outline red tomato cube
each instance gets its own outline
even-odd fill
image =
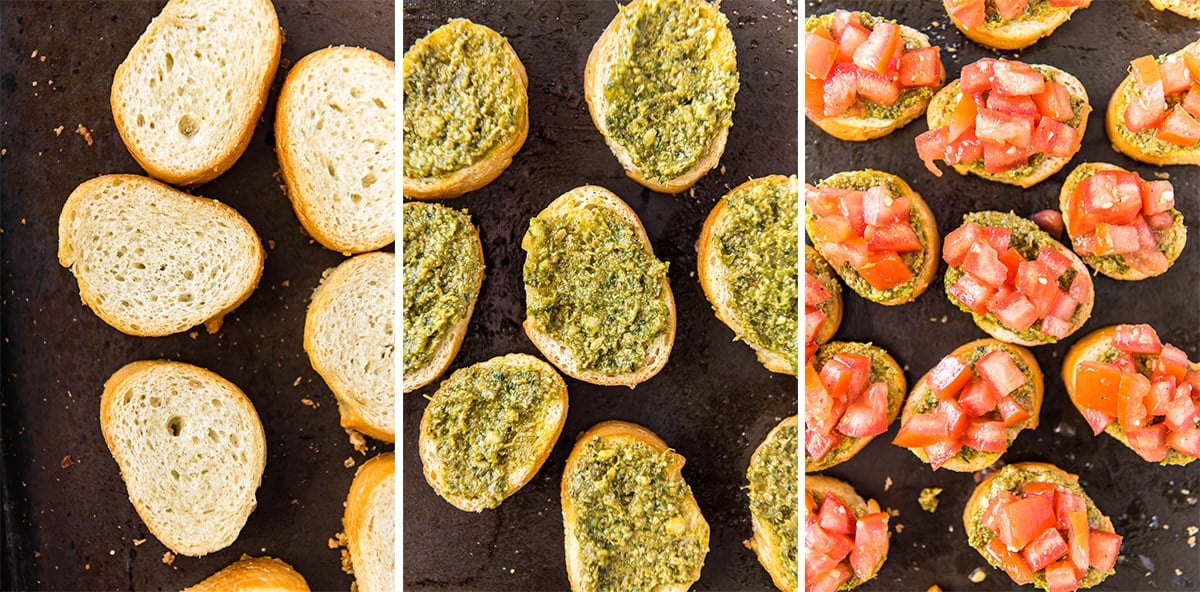
[[[1143,210],[1145,215],[1149,216],[1160,213],[1166,212],[1174,207],[1175,202],[1172,184],[1168,181],[1164,180],[1157,180],[1145,182],[1145,190],[1143,194]]]
[[[917,136],[915,141],[919,157],[924,161],[926,168],[936,176],[940,177],[942,173],[935,163],[937,159],[943,158],[947,143],[947,129],[943,127],[929,130]]]
[[[1200,428],[1192,427],[1177,431],[1170,431],[1167,436],[1167,445],[1171,448],[1186,455],[1194,457],[1200,457]]]
[[[965,95],[972,95],[982,93],[991,89],[994,66],[1000,61],[990,58],[984,58],[962,68],[960,75],[960,88]],[[980,0],[980,5],[984,3]]]
[[[910,88],[936,86],[940,85],[943,79],[944,72],[940,59],[939,48],[935,46],[904,51],[900,58],[899,75],[899,82],[901,86]]]
[[[1033,573],[1020,554],[1010,551],[998,537],[988,543],[985,550],[1004,570],[1015,583],[1022,585],[1032,582],[1033,578]]]
[[[964,387],[958,401],[969,416],[974,417],[981,417],[996,408],[997,396],[987,381],[975,377]]]
[[[837,425],[837,431],[847,436],[854,437],[868,437],[880,434],[887,430],[887,386],[883,383],[874,383],[867,388],[864,393],[849,404]]]
[[[984,141],[983,145],[984,151],[984,171],[990,173],[1001,173],[1027,166],[1029,153],[1024,149],[1008,143],[998,144]]]
[[[956,456],[963,447],[963,443],[959,440],[955,439],[946,439],[927,446],[922,449],[932,469],[937,470],[952,458]]]
[[[816,34],[808,33],[805,39],[805,48],[806,54],[805,71],[808,76],[823,80],[828,77],[829,73],[833,66],[838,52],[838,45],[832,40]]]
[[[1028,0],[995,0],[997,11],[1002,19],[1009,20],[1015,19],[1023,15],[1028,4]]]
[[[864,70],[881,74],[888,74],[888,65],[899,48],[903,46],[899,26],[895,23],[885,21],[876,23],[866,41],[855,50],[853,57],[853,63]]]
[[[855,546],[850,555],[850,563],[855,575],[863,579],[867,578],[883,560],[887,553],[888,545],[888,525],[889,517],[886,512],[879,512],[861,516],[856,523]]]
[[[1160,462],[1166,457],[1168,450],[1168,444],[1167,439],[1168,429],[1165,424],[1160,423],[1148,427],[1132,428],[1126,428],[1126,435],[1129,441],[1129,446],[1143,459],[1152,462]]]
[[[1065,86],[1055,82],[1048,81],[1043,92],[1033,95],[1032,99],[1039,113],[1055,121],[1064,122],[1069,120],[1074,116],[1071,106],[1070,95]]]
[[[1036,311],[1027,298],[1020,293],[1015,291],[998,301],[994,298],[989,304],[989,310],[994,313],[1005,327],[1017,332],[1027,331],[1038,319]]]
[[[996,250],[986,243],[975,242],[970,246],[964,259],[962,269],[984,283],[995,288],[1003,286],[1008,275],[1008,271],[1004,264],[1000,262]]]
[[[884,291],[897,287],[912,280],[914,276],[902,259],[896,253],[873,253],[868,256],[867,262],[857,268],[858,272],[874,289]]]
[[[1114,335],[1112,339],[1112,346],[1119,350],[1131,353],[1157,355],[1162,352],[1163,346],[1154,328],[1147,324],[1122,324],[1116,326]]]
[[[944,236],[942,252],[943,259],[951,266],[961,266],[971,245],[979,241],[982,235],[982,227],[974,222],[968,222]]]
[[[1176,104],[1170,111],[1156,133],[1156,137],[1164,141],[1184,147],[1193,147],[1200,141],[1200,123],[1180,105]]]
[[[1004,422],[976,418],[969,421],[962,440],[965,445],[977,450],[988,452],[1004,452],[1008,447],[1008,440]]]
[[[1047,530],[1055,530],[1054,500],[1047,496],[1033,496],[1015,500],[1006,505],[999,513],[997,521],[1001,524],[1008,523],[1011,540],[1004,541],[1009,550],[1017,551],[1022,549]]]
[[[856,518],[854,512],[840,499],[831,493],[827,492],[821,505],[818,516],[818,521],[821,528],[827,532],[836,533],[848,536],[854,534]]]
[[[1008,395],[1025,384],[1027,379],[1008,353],[1002,350],[997,350],[989,353],[975,363],[975,370],[983,379],[988,381],[1001,398]]]
[[[1072,592],[1078,589],[1081,582],[1080,575],[1076,572],[1076,568],[1070,558],[1067,558],[1050,565],[1045,568],[1045,575],[1047,584],[1048,592]]]
[[[1027,64],[1016,61],[1001,60],[994,63],[993,68],[993,91],[1009,95],[1034,95],[1045,91],[1046,82],[1044,76]]]
[[[910,217],[911,200],[907,197],[894,197],[884,185],[873,187],[865,192],[862,199],[863,215],[866,225],[883,225],[895,223],[907,223]]]
[[[893,442],[895,445],[907,448],[923,448],[949,437],[949,428],[944,417],[929,413],[912,415],[908,421],[902,424]]]
[[[1041,570],[1051,563],[1067,555],[1069,548],[1066,541],[1055,527],[1051,526],[1045,530],[1022,549],[1022,555],[1031,570],[1036,572]]]
[[[865,70],[859,70],[857,74],[857,90],[858,96],[883,106],[890,106],[896,103],[901,91],[899,84],[887,75]]]
[[[964,274],[946,290],[949,296],[976,314],[984,316],[987,312],[987,306],[989,301],[993,296],[995,292],[994,288],[983,283],[970,274]]]
[[[1115,533],[1093,529],[1088,532],[1089,566],[1105,573],[1111,573],[1118,557],[1123,537]]]
[[[930,371],[927,384],[936,397],[940,398],[957,395],[966,383],[972,379],[973,375],[970,369],[964,362],[953,356],[946,356]]]

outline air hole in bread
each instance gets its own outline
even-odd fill
[[[165,62],[167,71],[171,71],[173,69],[174,59],[171,53],[165,53]]]
[[[357,204],[361,202],[363,198],[360,194],[356,193],[352,193],[350,196],[352,202]]]
[[[180,133],[187,137],[194,135],[198,131],[199,121],[192,117],[191,115],[185,114],[178,120],[178,125]]]
[[[151,407],[156,407],[156,408],[161,406],[161,399],[158,397],[151,397],[149,400]]]
[[[330,103],[329,106],[336,111],[341,112],[343,111],[342,107],[339,105],[335,103]]]
[[[170,473],[173,479],[177,481],[180,479],[180,475],[178,471],[174,469],[172,469]]]
[[[323,129],[324,124],[324,120],[323,119],[319,119],[316,124],[315,129],[319,131]]]
[[[222,402],[218,399],[213,399],[212,398],[211,403],[214,407],[220,407]]]
[[[208,438],[214,443],[218,442],[218,435],[215,430],[210,428],[207,432]]]
[[[123,401],[124,404],[128,404],[131,402],[132,398],[132,390],[126,390],[124,394]]]
[[[378,180],[376,176],[372,171],[366,175],[362,177],[361,183],[364,188],[368,188],[372,185]]]
[[[199,50],[195,50],[197,51],[194,51],[194,57],[197,58],[202,58],[202,55],[200,51]]]
[[[350,91],[351,96],[356,99],[361,97],[362,93],[361,89],[357,87],[352,87]]]
[[[336,178],[337,178],[337,173],[335,168],[331,161],[327,164],[327,169],[331,177]]]
[[[143,114],[139,113],[137,117],[137,124],[139,127],[145,125],[145,119]]]
[[[181,294],[178,298],[179,302],[185,303],[189,303],[193,301],[193,295],[189,293]]]
[[[376,97],[377,98],[373,98],[373,102],[380,108],[382,109],[386,109],[387,108],[385,104],[381,99]]]
[[[179,436],[182,429],[183,419],[179,416],[172,416],[167,423],[167,428],[170,432],[172,436]],[[176,478],[179,476],[173,472]]]
[[[232,432],[229,436],[230,441],[235,447],[240,445],[239,444],[239,439],[237,434]]]

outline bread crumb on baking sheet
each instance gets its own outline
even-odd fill
[[[81,136],[86,142],[89,147],[93,145],[94,142],[89,129],[81,123],[76,127],[75,133]]]
[[[136,539],[136,538],[132,540],[132,542],[135,547],[145,543],[147,539],[144,538],[140,539]]]
[[[57,126],[59,127],[54,128],[54,132],[56,136],[56,137],[61,136],[62,131],[63,131],[65,126],[61,125]]]
[[[367,446],[366,441],[363,435],[357,431],[352,429],[346,429],[348,436],[349,442],[354,449],[358,452],[364,454],[367,452]]]
[[[977,567],[969,574],[968,579],[971,582],[977,584],[982,583],[986,579],[987,575],[986,571],[979,567]]]
[[[66,469],[76,463],[69,454],[63,457],[60,465],[62,469]]]
[[[175,555],[170,551],[165,551],[162,557],[162,563],[168,565],[172,565],[175,559]]]
[[[943,490],[942,488],[923,488],[919,494],[918,502],[921,508],[928,512],[932,513],[937,510],[939,503],[938,497]]]
[[[355,461],[352,457],[348,457],[343,461],[344,467],[349,468],[350,468],[356,465]]]

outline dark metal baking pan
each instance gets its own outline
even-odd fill
[[[367,456],[354,451],[339,424],[335,399],[308,362],[301,341],[306,305],[324,270],[344,259],[305,237],[274,175],[277,169],[272,129],[276,94],[288,70],[280,67],[267,106],[247,151],[230,171],[193,192],[229,203],[251,222],[268,249],[265,270],[257,291],[227,319],[218,335],[197,331],[161,338],[131,338],[108,326],[81,304],[74,276],[57,264],[57,222],[62,205],[76,184],[104,173],[141,173],[116,133],[108,101],[113,72],[164,2],[7,2],[0,3],[0,110],[0,190],[2,279],[3,351],[4,573],[0,587],[23,590],[179,589],[199,581],[245,553],[281,557],[303,574],[314,589],[347,589],[353,580],[341,570],[339,552],[326,544],[340,530],[343,503],[356,467],[386,446],[373,442]],[[99,398],[105,379],[124,363],[148,357],[181,360],[209,368],[240,386],[255,404],[266,432],[268,457],[256,508],[233,546],[202,558],[177,557],[170,566],[162,562],[166,548],[150,535],[130,504],[116,465],[103,442],[98,421]],[[282,53],[285,65],[327,45],[354,44],[394,57],[394,5],[390,2],[288,1],[275,2],[279,20],[287,34]],[[92,140],[74,132],[81,123]]]

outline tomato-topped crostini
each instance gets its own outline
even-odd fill
[[[1075,11],[1089,6],[1092,0],[943,0],[944,7],[955,26],[971,40],[994,49],[1011,50],[1024,48],[1051,34],[1060,26],[1067,22]]]
[[[1123,324],[1100,329],[1080,339],[1067,353],[1062,368],[1063,380],[1072,401],[1097,435],[1103,431],[1125,444],[1145,460],[1166,465],[1187,465],[1200,456],[1200,364],[1190,361],[1183,350],[1161,341],[1156,331],[1149,325]]]
[[[809,119],[831,136],[850,141],[863,141],[882,137],[912,121],[925,111],[933,94],[944,83],[945,73],[937,47],[931,47],[927,36],[914,29],[868,13],[839,10],[834,13],[806,18],[805,26],[805,81],[806,112]]]
[[[1200,19],[1200,0],[1149,0],[1150,4],[1157,10],[1162,11],[1169,11],[1191,19]]]
[[[1055,343],[1077,331],[1091,315],[1095,297],[1093,283],[1085,265],[1071,250],[1052,238],[1033,222],[1010,213],[987,211],[964,215],[964,225],[946,235],[942,256],[949,266],[944,277],[945,290],[950,301],[962,310],[971,314],[976,324],[991,336],[1005,342],[1028,346]]]
[[[1043,376],[1037,361],[1026,348],[992,339],[980,339],[959,347],[944,358],[915,384],[905,403],[899,431],[892,443],[910,450],[935,470],[942,468],[963,472],[979,471],[993,464],[1009,447],[1021,430],[1036,428],[1043,398]]]
[[[934,277],[940,252],[941,238],[932,212],[926,202],[910,186],[897,176],[874,170],[863,170],[835,174],[814,186],[806,184],[805,209],[807,234],[816,248],[849,287],[864,298],[883,305],[899,305],[913,300],[925,291]]]
[[[1106,114],[1106,126],[1109,138],[1115,149],[1138,161],[1161,166],[1176,164],[1200,165],[1200,40],[1174,53],[1156,57],[1149,54],[1130,61],[1130,73],[1117,88],[1109,102]]]
[[[1091,108],[1085,88],[1074,76],[1051,66],[1026,64],[1018,61],[984,58],[963,68],[960,79],[952,82],[934,96],[927,112],[929,130],[916,137],[917,151],[927,168],[937,176],[942,175],[934,161],[942,160],[964,176],[969,172],[989,180],[1028,188],[1060,170],[1079,149]]]
[[[1068,176],[1060,192],[1059,205],[1074,251],[1097,272],[1118,280],[1138,280],[1161,275],[1177,260],[1186,243],[1187,233],[1182,214],[1175,208],[1174,189],[1169,180],[1143,180],[1135,173],[1106,163],[1082,163]]]
[[[830,342],[820,347],[806,366],[804,393],[805,399],[805,472],[824,470],[850,459],[878,435],[885,432],[898,415],[906,392],[906,383],[902,369],[893,357],[881,348],[870,344],[850,342]]]
[[[885,561],[889,547],[890,532],[888,526],[889,514],[881,509],[875,499],[865,500],[848,484],[835,478],[821,476],[807,476],[805,482],[805,524],[804,547],[806,592],[831,592],[850,590],[875,577]]]
[[[808,361],[820,346],[831,340],[841,323],[843,304],[840,285],[832,269],[816,250],[806,244],[805,249],[805,360]]]
[[[984,479],[976,488],[965,506],[963,521],[969,543],[994,567],[1001,569],[1018,585],[1030,584],[1049,592],[1068,592],[1097,585],[1113,573],[1123,537],[1115,533],[1111,519],[1103,514],[1078,483],[1078,477],[1050,464],[1034,462],[1009,464]]]

